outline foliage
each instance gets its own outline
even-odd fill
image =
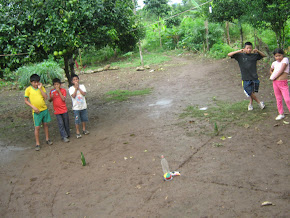
[[[142,34],[139,30],[138,23],[134,14],[132,0],[98,0],[94,1],[88,0],[84,0],[80,1],[76,0],[67,1],[59,0],[30,0],[17,1],[13,0],[0,0],[1,9],[0,24],[0,50],[5,54],[29,53],[27,56],[13,56],[0,59],[1,70],[8,67],[12,70],[20,66],[24,63],[39,61],[47,58],[49,54],[54,53],[56,57],[64,58],[66,76],[69,78],[69,69],[72,75],[74,61],[72,60],[73,54],[77,54],[77,49],[89,45],[94,45],[97,49],[109,45],[114,48],[120,47],[122,49],[132,49]]]
[[[44,84],[50,84],[54,78],[58,78],[62,80],[64,71],[63,70],[56,62],[52,61],[46,61],[39,63],[20,67],[16,72],[16,74],[18,78],[19,88],[23,88],[30,85],[30,76],[33,74],[38,74],[41,78],[40,82]]]
[[[134,96],[150,94],[152,90],[150,89],[145,89],[143,90],[137,90],[133,91],[125,90],[118,90],[110,91],[106,93],[105,92],[106,97],[106,101],[124,101],[129,99],[127,98]]]
[[[277,41],[277,46],[283,48],[285,44],[285,40],[286,34],[285,30],[287,21],[290,16],[289,10],[290,6],[290,2],[287,0],[258,0],[254,1],[248,1],[248,15],[247,17],[250,23],[255,27],[269,27],[275,32]]]
[[[144,6],[145,10],[146,10],[155,15],[157,16],[155,17],[163,17],[168,14],[168,13],[170,10],[170,8],[168,4],[168,0],[144,0],[145,8]]]
[[[222,43],[216,43],[218,44],[214,44],[210,50],[209,54],[210,54],[211,57],[215,58],[219,58],[219,59],[227,57],[227,54],[233,51],[234,49],[229,46],[229,45]]]

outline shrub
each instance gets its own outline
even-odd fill
[[[229,52],[233,51],[234,49],[229,46],[229,45],[222,43],[216,43],[218,44],[214,44],[210,50],[209,54],[210,54],[211,57],[220,59],[221,58],[225,58]]]
[[[64,70],[55,62],[53,61],[45,61],[43,62],[27,66],[23,66],[17,69],[16,74],[18,78],[19,88],[23,88],[30,85],[30,76],[33,74],[38,74],[41,78],[40,82],[44,83],[42,84],[47,84],[52,82],[52,79],[56,78],[63,79]]]

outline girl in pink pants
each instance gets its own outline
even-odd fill
[[[284,52],[282,49],[276,48],[273,53],[276,61],[273,62],[271,66],[270,72],[271,76],[270,75],[270,80],[273,80],[273,85],[274,93],[276,98],[279,115],[276,118],[276,120],[280,120],[284,118],[283,101],[283,97],[290,113],[290,99],[288,83],[287,78],[288,78],[289,70],[289,61],[287,57],[284,57]]]

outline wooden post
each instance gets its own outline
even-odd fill
[[[206,50],[209,51],[209,40],[208,42],[209,37],[208,22],[207,18],[205,21],[205,26],[206,40]]]
[[[141,66],[144,67],[144,64],[142,52],[141,40],[138,41],[139,51],[141,63]],[[133,9],[134,15],[136,15],[136,11],[135,0],[132,0],[133,4]]]

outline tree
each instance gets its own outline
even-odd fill
[[[170,10],[170,6],[168,4],[168,0],[144,0],[145,7],[143,8],[149,12],[157,16],[159,20],[158,25],[159,34],[160,42],[160,47],[162,48],[161,30],[160,19],[166,15],[167,15]]]
[[[108,45],[114,47],[118,47],[122,50],[130,50],[134,48],[141,32],[135,22],[135,17],[133,13],[133,7],[132,0],[71,0],[67,1],[63,0],[0,0],[0,9],[1,13],[0,20],[1,23],[0,28],[0,50],[2,54],[7,54],[28,53],[26,57],[12,56],[10,60],[8,58],[0,60],[1,69],[8,68],[14,69],[23,63],[40,61],[52,54],[56,56],[64,59],[66,76],[70,83],[70,78],[74,71],[74,67],[73,54],[77,55],[77,49],[87,45],[92,45],[98,48]]]
[[[247,10],[246,12],[247,5],[248,3],[243,0],[213,0],[212,5],[212,12],[209,17],[209,20],[215,22],[233,22],[238,19],[238,23],[240,27],[241,47],[243,47],[243,36],[242,21],[241,23],[242,17],[246,14]],[[204,10],[208,10],[208,6],[206,6]]]
[[[249,7],[248,12],[249,10],[248,21],[255,27],[266,27],[271,29],[275,32],[276,36],[277,44],[278,47],[283,48],[285,44],[285,29],[287,21],[290,15],[289,11],[290,5],[290,1],[286,0],[258,0],[254,1],[249,1]]]

